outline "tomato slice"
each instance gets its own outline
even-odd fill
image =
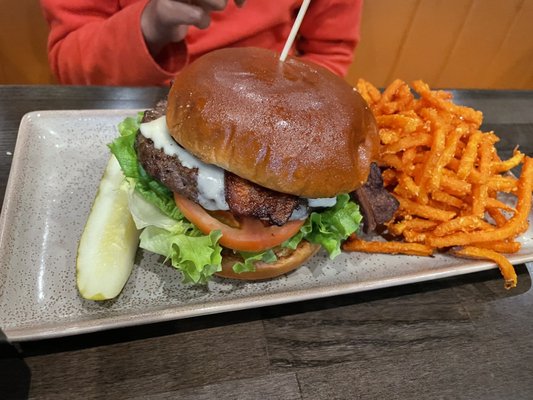
[[[306,221],[290,221],[282,226],[269,226],[265,227],[262,222],[258,219],[246,217],[239,219],[239,226],[237,227],[227,225],[212,216],[200,206],[192,201],[174,192],[174,199],[179,209],[190,222],[197,226],[199,230],[206,234],[214,230],[219,230],[223,233],[219,242],[223,246],[235,250],[255,252],[266,250],[275,247],[296,234],[304,223]]]

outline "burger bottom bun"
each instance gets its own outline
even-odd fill
[[[287,273],[298,268],[308,259],[318,252],[320,245],[310,243],[306,241],[302,241],[295,250],[286,249],[274,250],[278,258],[276,262],[272,263],[256,262],[255,264],[256,272],[249,272],[237,273],[233,271],[233,264],[243,261],[240,255],[229,251],[223,253],[222,267],[222,271],[215,273],[220,277],[244,280],[261,280],[273,278]]]

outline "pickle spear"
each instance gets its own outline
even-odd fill
[[[93,300],[103,300],[115,298],[121,292],[131,273],[139,240],[140,231],[137,229],[128,207],[128,184],[115,157],[111,156],[102,178],[84,230],[80,239],[77,256],[77,285],[79,292],[83,298]]]

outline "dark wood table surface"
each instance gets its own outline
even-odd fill
[[[70,399],[75,398],[116,399],[128,398],[237,399],[533,399],[533,293],[530,276],[533,265],[518,265],[519,286],[506,292],[498,270],[373,291],[248,310],[47,340],[0,344],[0,398]],[[148,108],[166,93],[163,89],[39,86],[0,86],[0,204],[3,199],[21,117],[27,112],[36,110]],[[455,91],[457,101],[478,108],[485,113],[485,129],[496,131],[503,139],[498,145],[503,154],[509,154],[516,143],[523,151],[533,156],[533,92],[511,91]]]

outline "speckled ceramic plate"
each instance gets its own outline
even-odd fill
[[[0,220],[0,327],[11,341],[17,341],[62,336],[119,327],[289,302],[422,281],[494,268],[494,264],[442,256],[432,258],[361,254],[344,254],[332,261],[321,252],[305,266],[285,277],[261,283],[249,283],[217,279],[204,287],[182,286],[179,273],[162,263],[159,257],[140,251],[132,275],[120,296],[113,301],[95,302],[79,298],[75,283],[75,260],[77,245],[101,175],[109,156],[106,146],[117,134],[116,126],[124,117],[133,115],[134,111],[51,111],[29,113],[22,120]],[[521,252],[511,257],[513,264],[533,260],[533,233],[531,228],[522,239],[523,245]]]

